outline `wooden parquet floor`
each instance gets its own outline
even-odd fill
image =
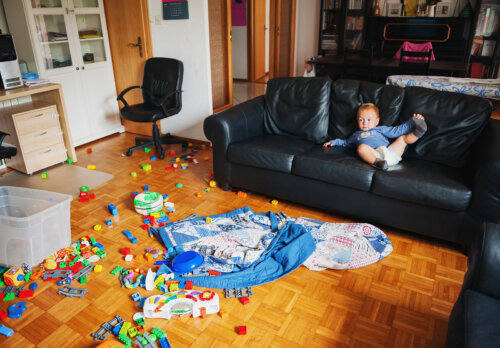
[[[448,317],[460,290],[467,264],[467,257],[452,246],[392,229],[379,226],[386,232],[394,247],[394,252],[378,263],[356,270],[312,272],[302,267],[280,280],[253,288],[254,295],[245,307],[237,299],[225,299],[221,290],[216,290],[221,298],[221,307],[230,313],[224,320],[215,314],[204,319],[185,317],[173,320],[147,319],[146,328],[158,327],[167,332],[172,347],[406,347],[444,347]],[[202,216],[223,213],[247,205],[256,212],[281,211],[293,217],[304,216],[324,221],[339,222],[353,221],[339,216],[296,204],[281,202],[276,206],[269,204],[271,198],[253,193],[243,200],[234,193],[215,189],[199,198],[194,195],[207,187],[204,179],[211,170],[211,149],[201,151],[196,157],[200,163],[190,165],[188,170],[166,171],[167,160],[151,162],[144,152],[134,153],[132,157],[121,157],[124,150],[133,143],[133,135],[121,133],[77,149],[78,165],[95,164],[97,169],[116,175],[113,180],[95,189],[96,199],[88,203],[71,202],[72,241],[89,234],[104,245],[108,256],[100,262],[104,268],[104,272],[90,274],[87,286],[88,292],[83,299],[69,298],[56,294],[58,287],[55,282],[38,281],[39,286],[34,297],[27,300],[27,309],[21,319],[7,319],[3,324],[14,329],[14,336],[7,338],[0,336],[0,347],[94,347],[96,343],[90,335],[104,323],[118,314],[129,322],[137,310],[130,295],[138,290],[122,289],[117,278],[109,273],[117,265],[128,266],[118,251],[123,247],[131,247],[133,254],[144,253],[146,248],[161,246],[157,241],[148,237],[146,232],[140,229],[142,218],[133,211],[131,192],[140,191],[143,185],[150,184],[150,190],[169,194],[176,207],[174,221],[195,213]],[[108,203],[113,203],[119,210],[119,220],[109,229],[103,222],[110,217],[107,208]],[[140,241],[131,245],[121,232],[128,228]],[[153,170],[145,175],[139,167],[141,163],[152,163]],[[235,330],[238,325],[246,325],[249,333],[245,336],[238,335]],[[0,302],[0,309],[5,311],[12,302]],[[96,223],[105,226],[96,233],[92,228]],[[139,174],[135,180],[129,175],[134,170]],[[94,150],[90,155],[85,152],[88,146]],[[174,186],[179,182],[185,184],[181,189]],[[146,296],[147,292],[140,288],[140,295]],[[145,268],[147,263],[133,265]],[[179,146],[169,147],[179,151]]]

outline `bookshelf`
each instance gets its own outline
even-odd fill
[[[371,7],[371,0],[322,0],[321,3],[319,49],[319,54],[325,56],[338,55],[342,55],[346,49],[359,49],[363,48],[365,23]]]
[[[500,0],[480,0],[477,4],[474,21],[474,36],[469,59],[470,64],[469,69],[470,73],[470,77],[479,78],[497,78],[499,69],[500,33],[499,27],[500,23]]]

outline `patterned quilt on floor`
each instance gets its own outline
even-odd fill
[[[248,206],[225,214],[211,216],[211,222],[207,222],[206,218],[194,218],[168,224],[159,230],[158,236],[167,248],[181,246],[186,250],[195,250],[205,254],[205,263],[199,272],[214,270],[223,272],[223,276],[213,277],[193,277],[196,281],[196,285],[216,288],[249,286],[262,284],[277,279],[290,272],[302,264],[312,270],[357,268],[371,264],[387,256],[392,250],[392,245],[384,233],[373,225],[365,224],[327,223],[306,218],[291,218],[282,213],[255,213]],[[222,281],[224,276],[228,281]]]

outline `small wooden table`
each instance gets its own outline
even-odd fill
[[[49,83],[49,84],[27,87],[21,87],[13,89],[0,91],[0,102],[4,102],[4,108],[0,108],[0,114],[4,117],[9,114],[9,110],[18,108],[26,103],[26,106],[32,105],[45,104],[55,105],[58,115],[59,122],[61,129],[65,147],[67,151],[67,157],[70,157],[75,163],[77,159],[76,153],[73,144],[70,129],[63,97],[61,85],[54,83]],[[15,129],[16,133],[22,133],[23,130]],[[13,137],[17,137],[18,134],[12,134]],[[6,138],[6,142],[9,142],[9,138]]]

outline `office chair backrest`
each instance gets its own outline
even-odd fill
[[[423,75],[429,75],[431,58],[432,58],[432,48],[428,52],[418,52],[401,50],[399,64],[400,74]]]
[[[170,58],[151,58],[146,61],[142,85],[143,89],[143,99],[145,103],[152,103],[151,96],[159,98],[176,90],[181,90],[183,78],[183,63],[178,60]],[[182,102],[181,93],[176,93],[169,98],[166,105],[168,109],[173,108],[181,108]]]

